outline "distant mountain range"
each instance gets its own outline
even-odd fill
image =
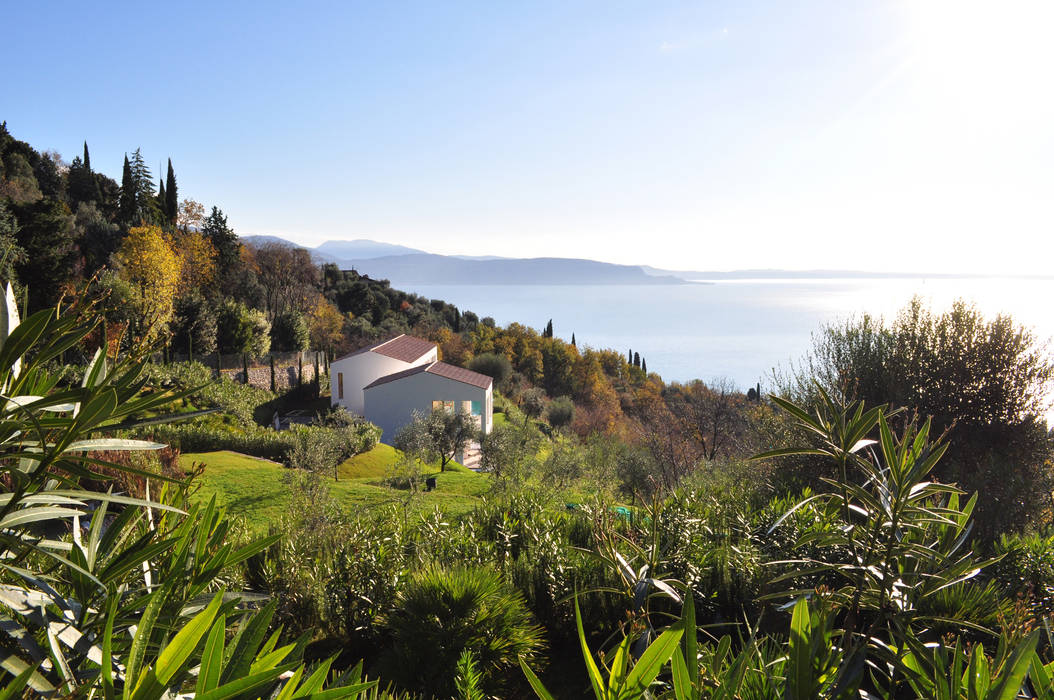
[[[276,236],[241,236],[243,242],[254,245],[271,243],[306,248],[319,263],[335,263],[343,269],[354,269],[375,279],[389,279],[394,286],[451,284],[484,285],[642,285],[683,284],[686,280],[661,273],[647,272],[640,266],[614,264],[582,259],[558,258],[535,258],[527,259],[484,256],[445,256],[397,245],[363,239],[348,241],[328,241],[314,248],[298,245]]]

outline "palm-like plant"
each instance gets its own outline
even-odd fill
[[[400,672],[407,686],[440,697],[449,697],[455,693],[455,671],[461,654],[466,650],[471,652],[475,664],[483,678],[482,687],[492,690],[500,688],[503,676],[516,666],[520,657],[535,659],[543,641],[541,629],[532,623],[521,595],[502,581],[498,573],[490,569],[468,568],[445,569],[430,565],[413,577],[398,594],[394,607],[385,619],[385,626],[393,638],[394,672]]]

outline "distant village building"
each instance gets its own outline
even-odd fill
[[[362,349],[332,362],[330,370],[332,406],[340,406],[363,417],[383,429],[382,441],[390,445],[397,432],[412,420],[414,412],[425,414],[437,408],[464,412],[476,418],[481,432],[487,435],[493,427],[493,380],[485,375],[438,361],[438,349],[433,343],[411,336],[402,335]]]

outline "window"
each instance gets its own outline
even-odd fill
[[[470,406],[471,410],[470,411],[471,415],[478,416],[482,414],[482,402],[478,401],[471,401]]]
[[[338,372],[337,376],[338,390],[338,399],[344,399],[343,381],[343,373]]]

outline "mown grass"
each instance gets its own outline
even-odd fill
[[[342,506],[353,512],[392,505],[404,506],[415,512],[426,512],[438,507],[450,515],[458,515],[469,511],[478,505],[490,486],[489,477],[469,471],[460,465],[439,474],[437,465],[426,472],[437,479],[437,489],[413,496],[407,491],[388,487],[383,481],[390,468],[401,454],[390,446],[379,444],[373,451],[351,458],[338,467],[337,481],[327,480],[331,493]],[[225,506],[229,515],[242,521],[251,531],[264,532],[284,514],[290,501],[289,487],[282,479],[287,469],[276,463],[232,452],[220,451],[203,453],[186,453],[181,456],[181,463],[188,471],[193,463],[206,464],[194,499],[205,500],[215,496],[219,505]]]

